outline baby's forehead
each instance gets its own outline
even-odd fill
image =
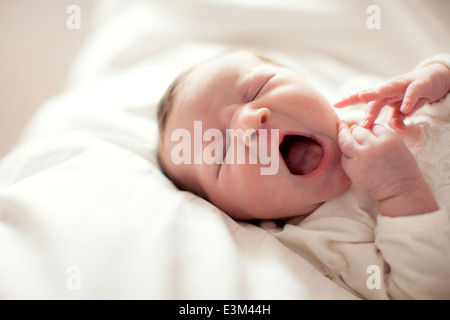
[[[180,89],[180,100],[185,100],[187,95],[189,96],[212,93],[218,94],[227,90],[230,90],[232,86],[237,87],[261,67],[270,65],[274,66],[275,64],[266,59],[251,53],[245,52],[231,52],[214,58],[193,68],[183,83]]]
[[[255,67],[264,64],[270,63],[270,60],[258,56],[252,53],[243,51],[239,51],[237,52],[232,52],[223,54],[205,62],[193,68],[187,80],[200,76],[204,79],[205,75],[216,76],[223,78],[227,76],[232,76],[238,74],[244,74],[251,71]]]
[[[196,100],[201,99],[214,100],[220,98],[219,95],[224,93],[231,94],[233,89],[237,88],[247,74],[251,73],[255,67],[264,63],[248,54],[228,54],[213,59],[195,67],[191,71],[180,86],[177,96],[175,100],[176,109],[187,108],[193,108],[197,107]],[[195,101],[193,104],[189,102]]]

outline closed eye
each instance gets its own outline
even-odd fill
[[[275,75],[276,74],[273,74],[269,76],[263,83],[258,90],[254,96],[251,100],[252,101],[254,101],[258,96],[266,85]]]
[[[230,145],[230,138],[228,130],[225,130],[225,139],[223,149],[223,160],[221,164],[219,166],[218,164],[217,177],[219,177],[221,170],[222,166],[225,162],[226,155]]]
[[[225,142],[224,146],[223,159],[225,160],[226,155],[230,145],[230,136],[228,130],[225,130]]]

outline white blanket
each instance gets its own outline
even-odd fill
[[[177,190],[161,173],[156,162],[157,125],[155,119],[155,107],[163,92],[178,72],[192,64],[213,56],[230,47],[249,48],[305,72],[330,100],[345,81],[365,73],[388,77],[410,70],[420,61],[438,52],[450,52],[448,12],[449,6],[447,1],[377,1],[381,10],[381,29],[369,29],[366,21],[371,14],[365,11],[372,1],[337,1],[251,0],[227,1],[187,0],[131,1],[100,1],[93,20],[94,31],[74,63],[67,91],[44,104],[15,149],[0,161],[0,299],[342,299],[358,298],[325,277],[304,259],[284,246],[269,233],[249,223],[236,222],[207,202],[189,193]]]

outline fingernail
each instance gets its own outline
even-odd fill
[[[365,119],[361,121],[359,125],[363,127],[364,127],[368,124],[368,120],[365,120]]]
[[[403,113],[408,113],[410,108],[409,107],[407,104],[402,104],[400,108],[400,111]]]

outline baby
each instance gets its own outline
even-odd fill
[[[381,109],[388,104],[394,108],[389,124],[397,130],[403,129],[403,120],[427,102],[437,101],[448,93],[450,86],[450,70],[443,64],[434,64],[393,80],[375,90],[356,94],[335,104],[339,108],[352,104],[371,101],[367,115],[359,126],[348,127],[345,122],[340,121],[330,104],[301,74],[264,58],[245,52],[230,52],[203,63],[185,72],[175,80],[161,101],[157,112],[160,130],[159,161],[166,175],[180,188],[191,191],[206,199],[236,219],[276,219],[309,214],[326,202],[345,192],[352,182],[362,187],[377,201],[380,214],[387,216],[416,215],[436,211],[439,207],[431,191],[421,174],[414,158],[399,136],[383,126],[374,123]],[[246,158],[254,158],[253,163],[190,161],[174,163],[173,156],[179,140],[172,134],[181,127],[193,134],[200,120],[203,130],[214,129],[223,131],[224,158],[243,150]],[[266,147],[275,145],[277,150],[270,149],[272,156],[276,155],[279,167],[276,173],[271,175],[261,175],[262,164],[249,148],[252,139],[263,141],[259,135],[262,129],[278,133],[270,135]],[[237,134],[231,138],[225,133],[229,128],[252,133],[240,139]],[[202,141],[188,157],[195,158],[209,142]]]
[[[417,111],[427,103],[437,102],[445,97],[450,89],[450,57],[442,56],[425,61],[414,71],[392,79],[374,89],[353,94],[335,104],[334,108],[343,108],[355,104],[363,104],[367,110],[359,125],[349,125],[339,119],[335,110],[302,74],[266,59],[247,52],[229,52],[198,65],[181,74],[168,89],[158,108],[160,135],[158,157],[163,171],[180,188],[191,191],[211,202],[235,219],[259,220],[259,226],[265,229],[291,250],[305,259],[326,276],[358,296],[367,299],[450,299],[450,224],[449,220],[450,164],[450,103],[449,98]],[[392,109],[387,123],[393,130],[375,122],[385,105]],[[411,146],[415,156],[406,145],[404,139]],[[425,170],[421,173],[417,159]],[[421,118],[420,112],[430,117]]]

